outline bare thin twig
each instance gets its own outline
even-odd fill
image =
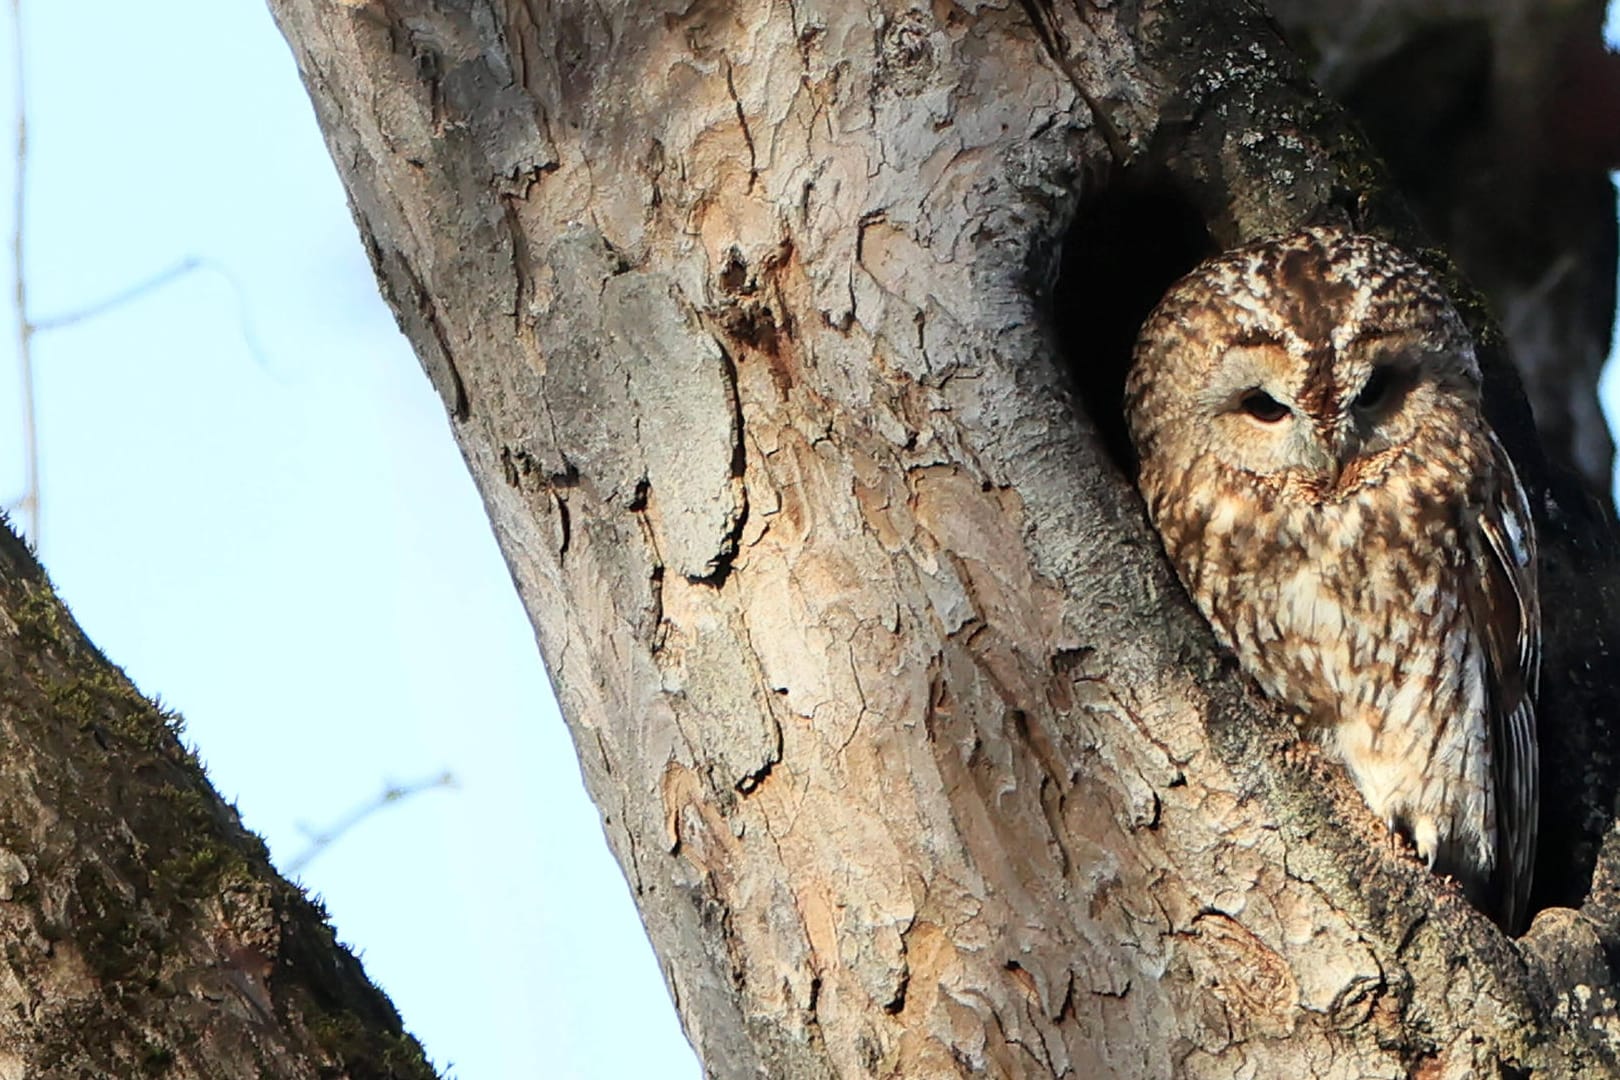
[[[31,325],[35,333],[65,329],[108,313],[142,298],[195,272],[207,271],[218,275],[231,291],[235,302],[238,326],[244,343],[250,354],[261,368],[269,369],[269,361],[260,344],[254,327],[246,291],[234,273],[222,262],[190,254],[160,271],[105,297],[55,315],[34,319]]]
[[[15,150],[13,220],[11,242],[14,281],[13,298],[17,328],[18,356],[21,378],[25,472],[25,490],[16,507],[24,514],[27,536],[37,549],[40,542],[40,492],[37,426],[34,391],[32,340],[35,329],[29,318],[25,269],[25,226],[28,141],[22,10],[20,0],[10,0],[13,45]]]
[[[249,353],[259,367],[267,372],[271,370],[269,358],[259,342],[252,315],[248,292],[237,275],[223,262],[201,257],[191,257],[196,269],[210,271],[218,275],[231,291],[234,299],[239,332]]]
[[[283,871],[290,877],[295,875],[343,836],[367,818],[393,804],[431,789],[456,787],[456,780],[448,770],[434,776],[406,784],[389,784],[379,796],[353,810],[325,829],[317,831],[300,826],[310,842],[306,848],[287,863]]]
[[[196,270],[201,266],[201,260],[190,255],[175,264],[145,279],[104,298],[57,315],[38,319],[32,323],[33,331],[40,332],[64,328],[101,315],[139,298]]]
[[[23,449],[25,472],[23,495],[5,505],[4,510],[19,512],[24,523],[23,531],[36,549],[40,547],[41,514],[40,453],[32,344],[37,333],[66,328],[115,310],[198,270],[211,270],[224,280],[234,297],[239,328],[249,352],[262,369],[270,368],[255,332],[246,293],[236,276],[222,263],[196,256],[187,256],[166,269],[106,297],[55,316],[35,320],[30,312],[25,259],[28,135],[22,0],[10,0],[15,133],[14,196],[11,241],[13,284],[12,299],[17,330],[17,346],[20,375]]]

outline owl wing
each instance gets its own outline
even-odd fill
[[[1497,846],[1496,877],[1500,886],[1500,921],[1509,933],[1519,933],[1526,918],[1537,843],[1539,798],[1539,760],[1535,712],[1541,655],[1541,632],[1534,525],[1527,498],[1508,455],[1493,433],[1489,437],[1495,467],[1479,525],[1485,544],[1476,561],[1475,620],[1487,652],[1489,699],[1487,708],[1496,797]]]

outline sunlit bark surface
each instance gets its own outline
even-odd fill
[[[1324,218],[1414,239],[1413,221],[1343,115],[1317,95],[1268,24],[1244,5],[1162,2],[1003,5],[495,0],[272,0],[309,87],[383,288],[441,394],[533,622],[606,826],[704,1066],[715,1076],[1451,1076],[1612,1066],[1613,993],[1601,946],[1615,931],[1610,863],[1585,910],[1552,909],[1516,944],[1385,840],[1338,772],[1304,749],[1220,658],[1163,563],[1113,439],[1124,350],[1153,293],[1206,250]],[[1546,842],[1543,904],[1581,902],[1608,822],[1607,733],[1589,720],[1611,696],[1602,671],[1612,577],[1600,525],[1563,506],[1549,525],[1550,704],[1583,765],[1557,792],[1572,826]],[[1523,401],[1478,301],[1457,281],[1458,298],[1484,339],[1497,421],[1541,496],[1546,477]]]

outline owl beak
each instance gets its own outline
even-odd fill
[[[1336,486],[1342,469],[1342,462],[1328,439],[1319,437],[1308,437],[1305,441],[1303,459],[1308,468],[1322,475],[1330,486]]]
[[[1329,456],[1321,471],[1325,480],[1328,489],[1333,489],[1338,487],[1342,472],[1342,463],[1338,458]]]

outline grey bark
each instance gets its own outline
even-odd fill
[[[1536,489],[1549,551],[1549,734],[1561,749],[1541,902],[1552,906],[1516,944],[1382,837],[1354,793],[1222,660],[1165,567],[1117,452],[1117,383],[1142,298],[1204,251],[1313,220],[1340,220],[1417,245],[1417,225],[1346,117],[1317,92],[1259,12],[1240,4],[1153,0],[1018,6],[600,0],[271,0],[308,86],[382,287],[442,396],[532,620],[604,821],[699,1055],[713,1076],[1449,1076],[1613,1071],[1616,913],[1608,732],[1614,570],[1605,520],[1551,491],[1527,406],[1484,306],[1432,249],[1486,350],[1493,415]]]

